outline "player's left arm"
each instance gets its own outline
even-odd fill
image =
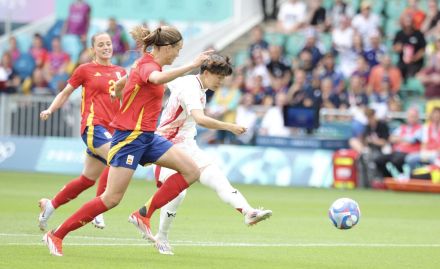
[[[226,130],[231,132],[237,135],[243,134],[248,129],[244,127],[233,123],[229,123],[217,120],[212,118],[205,115],[203,110],[201,109],[192,109],[190,113],[198,125],[210,129],[222,130]]]

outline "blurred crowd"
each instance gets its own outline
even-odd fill
[[[32,38],[31,45],[28,51],[23,51],[19,49],[18,39],[14,35],[9,38],[8,47],[1,57],[0,66],[0,93],[10,93],[44,95],[55,95],[63,88],[69,76],[78,65],[92,61],[92,56],[88,47],[90,47],[89,40],[93,33],[90,29],[90,20],[91,8],[89,4],[82,0],[76,0],[70,6],[68,16],[65,21],[57,22],[47,33],[35,33]],[[114,18],[109,18],[107,29],[104,30],[109,33],[113,42],[114,64],[123,64],[130,55],[126,53],[130,48],[128,36],[123,26]]]

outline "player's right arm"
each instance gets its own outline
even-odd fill
[[[58,94],[52,102],[48,109],[45,110],[40,113],[40,116],[41,120],[47,120],[51,114],[57,110],[64,105],[64,104],[75,89],[74,87],[69,84],[67,84],[65,88]]]
[[[193,109],[190,113],[198,125],[210,129],[222,130],[226,130],[231,132],[237,135],[244,134],[242,133],[246,132],[247,128],[244,127],[236,124],[220,121],[207,116],[204,114],[203,110],[199,109]]]
[[[154,84],[164,84],[169,82],[175,79],[196,68],[202,65],[202,64],[209,56],[211,54],[215,51],[212,50],[208,50],[208,51],[203,52],[192,62],[183,66],[163,71],[154,71],[150,73],[148,77],[148,81]]]

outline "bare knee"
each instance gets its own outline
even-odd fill
[[[110,209],[117,206],[120,202],[122,199],[123,195],[115,194],[107,194],[104,192],[101,197],[101,198],[103,202],[106,206],[109,210]]]

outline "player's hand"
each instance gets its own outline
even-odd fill
[[[209,50],[202,52],[195,60],[194,58],[193,65],[195,68],[201,66],[205,60],[207,60],[211,54],[215,52],[214,50]]]
[[[112,104],[116,99],[120,99],[119,98],[116,93],[115,91],[110,91],[109,95],[110,95],[111,100]]]
[[[40,113],[40,119],[44,121],[47,120],[52,113],[49,109],[45,110]]]
[[[246,132],[247,130],[247,128],[239,125],[233,124],[230,129],[230,131],[236,135],[240,135]]]

